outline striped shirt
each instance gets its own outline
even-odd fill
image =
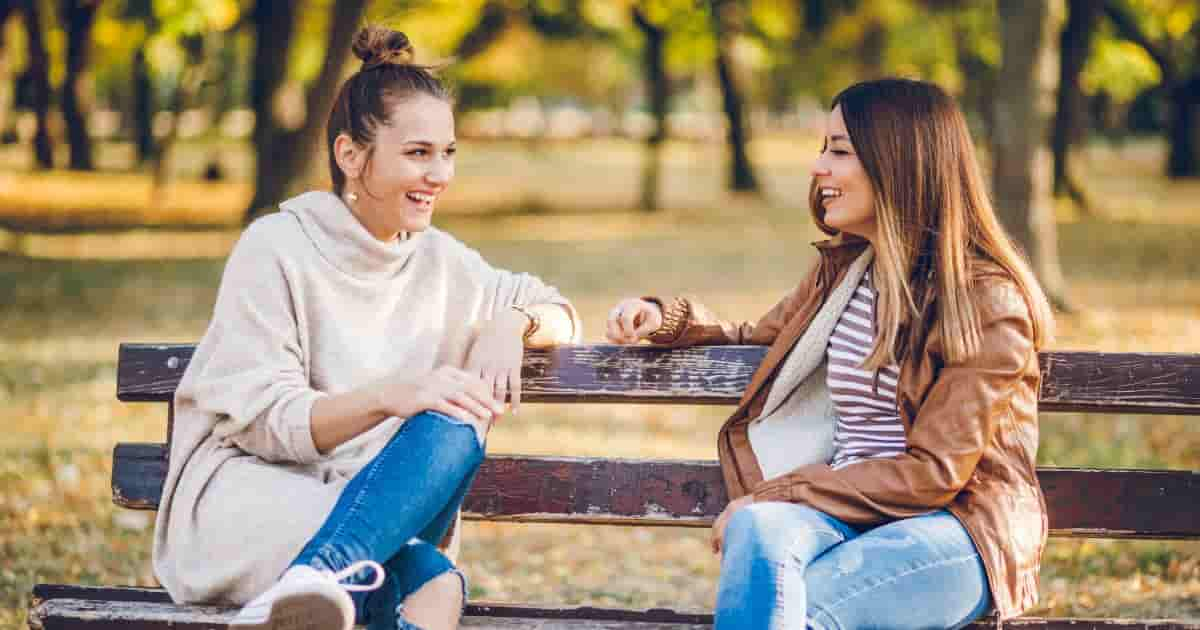
[[[834,439],[834,455],[830,467],[837,469],[864,459],[893,457],[905,451],[906,439],[896,402],[896,388],[899,371],[895,363],[879,370],[876,389],[876,372],[859,369],[871,352],[875,339],[875,294],[868,270],[836,324],[827,349],[828,366],[827,381],[837,418]]]

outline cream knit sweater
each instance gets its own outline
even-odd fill
[[[310,411],[316,398],[349,390],[398,370],[418,377],[441,365],[463,366],[479,325],[513,304],[558,303],[571,310],[578,340],[580,325],[572,308],[558,292],[532,276],[492,268],[474,250],[435,228],[386,244],[373,238],[335,194],[312,191],[281,204],[282,211],[257,220],[245,231],[227,262],[210,326],[200,342],[176,392],[170,465],[157,518],[153,554],[155,574],[177,602],[221,601],[242,604],[271,585],[323,523],[347,481],[383,447],[404,420],[394,417],[322,456],[315,450],[310,431]]]

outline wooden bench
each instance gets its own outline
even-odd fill
[[[465,519],[498,521],[708,527],[728,501],[716,462],[562,457],[489,456],[464,504]],[[765,347],[718,346],[669,351],[655,348],[595,345],[528,352],[523,373],[526,402],[735,404],[765,353]],[[1154,539],[1200,539],[1200,471],[1041,468],[1038,473],[1048,501],[1052,536]],[[1200,355],[1051,352],[1040,356],[1044,378],[1041,411],[1200,415]],[[173,605],[162,589],[37,584],[28,617],[31,628],[222,628],[233,613],[226,607]],[[635,610],[571,607],[554,608],[471,602],[463,627],[496,628],[619,628],[636,629],[703,628],[711,626],[711,614],[663,609]],[[190,345],[123,344],[120,349],[117,396],[124,401],[167,403],[169,424],[171,397],[195,348]],[[155,510],[167,468],[167,444],[120,444],[115,447],[112,485],[114,502],[128,509]],[[1200,629],[1200,624],[1169,620],[1097,620],[1020,618],[1004,625],[1045,629]],[[992,618],[974,624],[980,628],[996,624]]]

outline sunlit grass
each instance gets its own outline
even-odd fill
[[[241,211],[249,201],[252,190],[245,182],[227,182],[205,183],[189,181],[174,181],[157,190],[150,175],[122,173],[85,173],[56,171],[43,173],[0,172],[0,222],[9,226],[40,230],[52,230],[159,225],[189,226],[238,225]]]
[[[115,509],[110,502],[111,449],[116,442],[162,441],[165,424],[162,406],[115,401],[116,348],[121,341],[196,341],[208,322],[224,258],[238,231],[178,232],[179,223],[236,224],[243,202],[228,196],[213,213],[149,209],[130,175],[128,189],[91,206],[94,220],[167,226],[107,234],[9,235],[26,256],[0,255],[0,502],[0,627],[21,627],[32,583],[153,584],[149,568],[150,514]],[[695,294],[730,318],[754,319],[781,297],[812,260],[813,231],[803,203],[811,148],[799,141],[759,143],[769,195],[761,200],[724,195],[719,154],[681,143],[668,149],[667,210],[651,215],[632,210],[640,151],[630,144],[553,145],[537,149],[507,143],[465,149],[456,188],[461,197],[447,199],[436,221],[499,266],[536,272],[573,298],[585,319],[585,340],[599,341],[603,316],[616,298],[650,292]],[[1158,154],[1131,145],[1132,167],[1096,162],[1104,175],[1089,178],[1106,196],[1114,220],[1084,219],[1060,225],[1063,266],[1082,313],[1061,317],[1057,348],[1117,351],[1200,352],[1200,262],[1193,254],[1200,232],[1192,185],[1163,182],[1145,162]],[[706,608],[712,603],[717,564],[706,548],[707,530],[469,523],[462,555],[475,596],[508,601]],[[1041,615],[1200,618],[1200,543],[1054,540],[1046,554]],[[519,416],[504,419],[490,439],[492,452],[714,459],[714,436],[727,408],[594,405],[528,405]],[[1045,465],[1200,468],[1200,441],[1195,418],[1045,414],[1039,460]],[[110,175],[85,180],[54,173],[43,187],[23,192],[30,217],[43,190],[48,208],[109,195]],[[1144,194],[1160,200],[1158,216],[1123,210]],[[210,203],[206,187],[180,203]],[[0,218],[19,214],[4,203],[0,190]]]

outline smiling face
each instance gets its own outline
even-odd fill
[[[822,208],[824,223],[837,230],[873,240],[876,232],[875,189],[850,139],[840,106],[836,106],[829,114],[823,150],[814,165],[812,175]]]
[[[344,134],[337,138],[334,149],[338,164],[346,176],[345,197],[352,193],[356,199],[347,202],[353,213],[372,235],[386,243],[402,233],[419,232],[429,227],[437,198],[445,191],[454,175],[454,157],[456,149],[453,114],[449,103],[433,96],[419,93],[392,105],[388,122],[377,127],[371,153]]]

